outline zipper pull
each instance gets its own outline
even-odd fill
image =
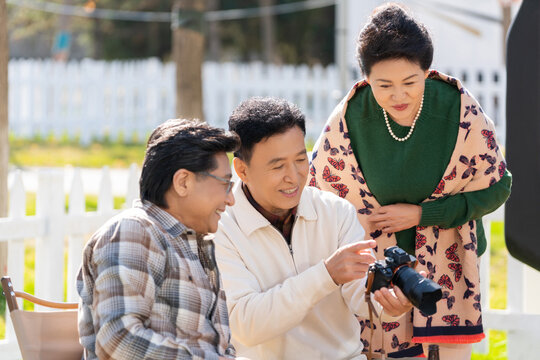
[[[293,256],[293,251],[292,244],[289,243],[288,245],[291,256]]]

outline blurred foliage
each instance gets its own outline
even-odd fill
[[[72,36],[71,57],[76,58],[88,57],[107,60],[158,57],[165,61],[170,60],[171,54],[171,33],[170,23],[117,21],[76,17],[63,17],[59,15],[42,12],[15,5],[8,5],[8,24],[11,45],[17,49],[16,53],[23,52],[33,57],[49,57],[55,35],[62,27],[68,28]],[[275,55],[273,59],[276,63],[298,64],[302,63],[326,65],[333,62],[334,54],[334,5],[318,9],[310,10],[275,16],[274,22]],[[247,19],[220,21],[216,31],[210,35],[218,37],[220,51],[211,58],[207,50],[207,60],[218,61],[257,61],[263,59],[261,17]],[[122,10],[164,12],[171,11],[174,0],[95,0],[96,8]],[[223,10],[255,7],[260,2],[251,0],[207,0],[208,4],[213,3],[212,9]],[[47,0],[51,2],[68,4],[76,6],[84,6],[88,0]],[[293,3],[300,0],[275,0],[275,4]]]
[[[334,6],[275,16],[275,30],[276,54],[275,58],[278,63],[297,64],[305,63],[310,65],[319,63],[325,65],[334,62]],[[235,60],[244,62],[249,61],[262,60],[261,18],[252,18],[239,20],[225,21],[220,23],[220,41],[222,48],[221,60]],[[251,0],[220,0],[222,10],[254,7],[255,1]],[[275,4],[298,2],[298,0],[275,0]]]

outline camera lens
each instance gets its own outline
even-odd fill
[[[412,304],[424,313],[428,315],[433,315],[436,311],[436,302],[442,298],[442,291],[440,286],[434,282],[423,277],[414,270],[408,266],[403,266],[394,273],[393,283],[399,287]]]

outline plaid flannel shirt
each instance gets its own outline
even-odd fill
[[[230,332],[224,291],[220,288],[220,280],[214,256],[213,236],[195,235],[168,213],[151,203],[137,201],[132,208],[112,219],[93,235],[84,250],[83,261],[77,280],[77,289],[81,299],[79,307],[79,328],[80,340],[85,349],[85,359],[216,359],[220,356],[234,357],[234,349],[230,343]]]

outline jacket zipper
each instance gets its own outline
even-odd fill
[[[288,247],[296,274],[298,275],[298,272],[294,258],[294,254],[292,246],[292,242],[294,229],[296,224],[296,220],[298,219],[298,216],[295,216],[293,224],[291,230],[291,240],[289,244],[283,235],[275,226],[271,225],[279,234],[287,245]]]

